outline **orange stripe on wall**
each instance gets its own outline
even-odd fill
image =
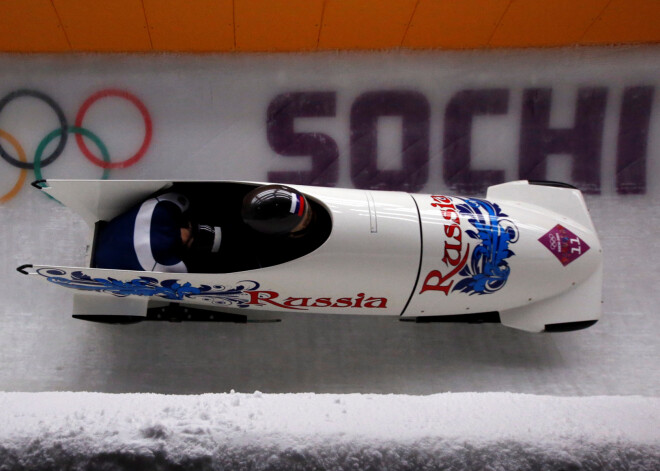
[[[114,0],[101,2],[92,0],[52,0],[73,49],[79,51],[96,51],[103,52],[110,51],[121,52],[150,51],[151,47],[143,8],[141,0]]]
[[[403,46],[416,49],[437,48],[443,48],[456,49],[485,47],[508,5],[511,0],[420,0],[403,42]]]
[[[490,42],[491,47],[519,47],[552,46],[571,44],[577,44],[586,30],[604,9],[609,0],[513,0],[502,19]]]
[[[660,0],[613,0],[600,16],[585,33],[582,39],[583,44],[597,44],[623,42],[629,43],[642,42],[660,42]]]
[[[353,48],[370,49],[394,48],[400,46],[416,4],[418,0],[326,0],[322,27],[320,35],[319,48],[324,49],[349,49]]]
[[[153,46],[155,50],[206,52],[213,51],[232,51],[234,47],[233,0],[143,0],[148,25]]]
[[[55,10],[50,0],[4,0],[0,5],[0,50],[14,52],[50,52],[65,51],[69,49],[65,34],[60,24]]]
[[[305,51],[316,49],[324,0],[235,0],[234,7],[236,51]]]
[[[164,51],[183,52],[355,50],[404,48],[419,49],[469,49],[473,48],[561,46],[660,42],[660,0],[235,0],[3,0],[0,4],[0,52],[58,52],[75,51],[120,52]]]

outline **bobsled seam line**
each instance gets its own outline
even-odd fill
[[[399,317],[403,316],[409,305],[413,297],[420,279],[424,248],[423,241],[423,230],[422,226],[421,213],[417,202],[413,196],[409,194],[415,205],[418,215],[419,227],[420,243],[420,247],[418,269],[415,281],[410,295]]]

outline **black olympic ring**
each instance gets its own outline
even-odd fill
[[[41,168],[50,164],[61,155],[65,147],[68,137],[68,124],[65,116],[62,110],[56,102],[49,96],[37,90],[25,89],[20,89],[8,94],[0,100],[0,113],[9,102],[17,98],[24,96],[30,96],[42,100],[54,110],[60,123],[61,135],[58,145],[52,153],[41,162]],[[0,156],[10,164],[16,167],[33,170],[34,166],[34,162],[22,162],[11,155],[4,149],[0,142]]]

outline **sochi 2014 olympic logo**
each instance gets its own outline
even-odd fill
[[[0,197],[0,204],[7,202],[16,196],[23,186],[30,170],[34,171],[36,180],[43,180],[42,169],[56,161],[62,154],[67,144],[70,134],[75,135],[76,143],[83,155],[93,164],[103,169],[102,179],[108,179],[110,169],[122,169],[134,165],[146,154],[151,142],[153,129],[151,116],[142,101],[132,94],[123,90],[110,88],[98,91],[87,98],[79,108],[73,125],[69,124],[61,107],[55,100],[45,93],[32,89],[20,89],[9,93],[0,99],[0,115],[8,104],[18,99],[29,98],[40,100],[53,110],[59,123],[58,127],[43,137],[37,147],[31,163],[24,148],[15,136],[3,129],[0,129],[0,157],[13,166],[20,169],[19,177],[12,188]],[[118,98],[129,102],[138,110],[144,123],[145,134],[140,146],[133,154],[121,160],[112,160],[107,147],[95,133],[83,126],[85,117],[92,105],[105,98]],[[83,138],[87,138],[93,143],[101,157],[97,156],[89,147]],[[45,155],[49,145],[58,138],[57,145]]]

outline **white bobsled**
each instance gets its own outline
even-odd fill
[[[21,266],[21,272],[77,291],[74,298],[74,318],[124,324],[144,320],[233,320],[258,319],[261,313],[294,312],[398,316],[403,320],[430,321],[499,322],[507,326],[532,332],[577,330],[594,324],[601,316],[602,250],[580,190],[567,185],[545,182],[517,181],[490,187],[485,199],[444,195],[331,188],[290,185],[305,194],[317,213],[313,235],[306,241],[249,237],[240,221],[240,200],[260,183],[242,182],[103,181],[47,180],[40,188],[84,217],[92,229],[89,256],[85,267]],[[164,188],[183,193],[223,230],[223,250],[217,260],[208,260],[204,272],[171,273],[99,269],[94,266],[94,232],[99,230],[99,221],[108,221]]]

